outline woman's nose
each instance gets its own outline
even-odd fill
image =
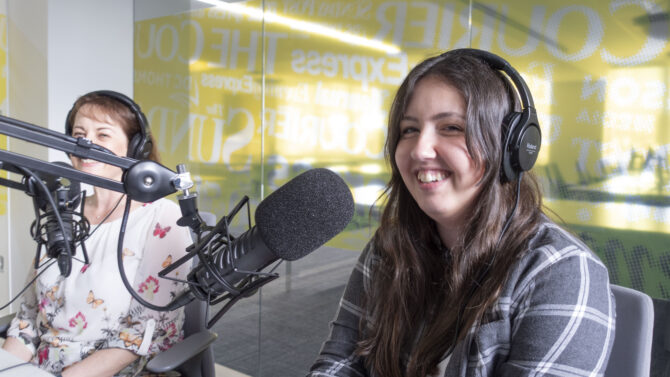
[[[422,160],[435,158],[436,154],[435,145],[436,139],[432,133],[428,130],[424,129],[419,134],[413,147],[411,152],[412,158],[418,160]]]

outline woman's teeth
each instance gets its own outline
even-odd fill
[[[446,174],[444,172],[438,171],[420,171],[417,176],[420,182],[425,183],[429,183],[438,181],[442,180],[446,178]]]

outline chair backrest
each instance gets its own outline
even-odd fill
[[[0,338],[6,338],[8,329],[15,314],[16,313],[11,313],[13,314],[8,314],[0,317]]]
[[[183,375],[190,377],[214,377],[215,374],[213,346],[211,344],[206,350],[196,357],[188,361],[178,368]],[[184,334],[184,338],[206,329],[206,317],[207,303],[200,300],[194,300],[185,306],[185,321],[183,326]],[[212,226],[216,224],[216,215],[208,212],[199,212],[202,219],[206,224]],[[197,255],[192,261],[195,266],[198,262]],[[192,237],[195,243],[195,234],[191,233]]]
[[[209,345],[203,352],[187,361],[177,368],[185,377],[215,377],[215,362],[213,350],[213,346]],[[183,326],[185,339],[194,334],[205,329],[206,319],[206,305],[205,301],[195,300],[185,306],[185,321]]]
[[[636,290],[615,285],[610,285],[616,301],[616,326],[614,344],[607,368],[604,377],[648,377],[650,373],[652,338],[653,340],[654,309],[652,300],[648,295]]]
[[[650,376],[654,377],[666,377],[670,376],[670,300],[658,298],[652,298],[654,306],[654,339],[652,345],[651,370]]]

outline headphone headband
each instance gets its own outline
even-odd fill
[[[523,108],[534,107],[534,103],[528,87],[525,81],[517,70],[507,61],[501,57],[488,51],[470,48],[465,48],[454,51],[464,51],[480,59],[488,64],[493,69],[505,72],[512,81],[520,97]]]

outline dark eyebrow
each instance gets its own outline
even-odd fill
[[[99,131],[110,130],[113,128],[109,126],[101,126],[97,128],[96,127],[96,131]],[[77,129],[84,130],[86,129],[83,126],[74,124],[73,131]]]
[[[457,118],[461,120],[465,120],[464,116],[458,113],[450,112],[442,112],[437,114],[436,114],[431,117],[431,120],[435,121],[440,119],[453,117]],[[418,122],[418,118],[404,114],[401,120],[408,120]]]

